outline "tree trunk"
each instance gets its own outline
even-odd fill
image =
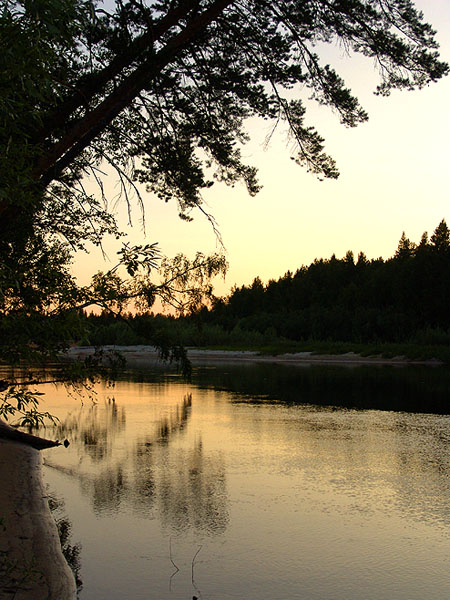
[[[216,20],[234,0],[216,0],[204,12],[194,17],[178,34],[174,35],[158,53],[146,60],[129,75],[96,107],[88,112],[77,122],[69,127],[62,137],[51,147],[47,149],[33,170],[33,178],[43,186],[47,186],[51,181],[58,178],[62,172],[122,111],[125,107],[129,105],[150,82],[185,48],[212,22]]]

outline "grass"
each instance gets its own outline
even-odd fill
[[[347,342],[321,341],[311,340],[313,341],[296,342],[282,341],[259,345],[240,343],[204,346],[203,349],[233,351],[253,351],[265,355],[278,355],[288,353],[310,352],[315,355],[328,354],[335,355],[353,353],[366,357],[372,357],[393,358],[399,356],[412,360],[437,360],[450,364],[450,347],[445,345],[421,345],[410,343],[381,343],[367,344]]]

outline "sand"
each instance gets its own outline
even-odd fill
[[[438,365],[443,363],[436,359],[425,360],[414,360],[401,356],[386,358],[379,356],[363,356],[351,352],[343,354],[314,354],[310,352],[302,352],[287,354],[267,355],[252,351],[230,351],[187,348],[187,355],[192,364],[210,364],[220,362],[234,363],[243,362],[305,364],[375,365],[406,365],[410,364],[421,365]],[[130,362],[139,361],[159,362],[158,353],[154,347],[142,345],[134,346],[104,346],[104,350],[115,350],[121,352]],[[94,349],[90,346],[73,346],[66,354],[71,359],[81,359],[88,355],[93,353]]]
[[[38,450],[18,442],[0,439],[0,600],[76,600],[76,587],[74,577],[62,553],[56,525],[49,508],[41,474],[41,454]]]

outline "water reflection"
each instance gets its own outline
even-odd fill
[[[187,424],[192,404],[192,394],[189,394],[184,397],[181,409],[177,404],[174,415],[173,413],[168,417],[161,419],[158,425],[158,437],[157,442],[167,444],[170,440],[174,433],[181,431]],[[146,444],[152,443],[147,441]]]
[[[125,409],[117,407],[114,397],[108,397],[102,407],[93,401],[89,407],[81,406],[77,411],[72,411],[57,425],[55,434],[57,439],[67,439],[73,444],[83,447],[87,455],[95,462],[102,462],[111,454],[112,444],[119,433],[123,432],[126,425]]]
[[[80,558],[82,549],[79,543],[72,544],[72,524],[65,511],[65,504],[63,499],[57,496],[47,488],[47,496],[50,509],[55,520],[60,541],[62,552],[74,576],[78,594],[82,590],[83,583],[80,576],[81,566],[81,562]]]
[[[237,401],[253,402],[262,400],[300,404],[335,406],[349,408],[372,409],[449,414],[450,408],[450,369],[446,367],[341,366],[321,365],[251,364],[241,365],[220,365],[216,367],[199,367],[194,370],[193,380],[197,385],[219,390],[231,391],[237,394]]]
[[[234,427],[238,431],[244,449],[258,443],[270,457],[263,460],[274,470],[291,477],[300,477],[303,485],[309,490],[316,503],[326,511],[341,511],[342,507],[336,505],[335,498],[345,499],[345,511],[369,514],[381,510],[396,511],[422,523],[428,522],[434,526],[450,526],[450,471],[449,416],[375,411],[364,411],[314,406],[276,404],[254,399],[252,403],[236,402],[232,395],[234,410],[229,414]]]
[[[160,485],[158,487],[158,497],[160,505],[161,520],[164,527],[175,529],[178,533],[191,529],[207,532],[209,534],[216,534],[225,532],[228,520],[226,481],[224,461],[222,456],[205,456],[201,438],[199,438],[192,449],[186,454],[180,451],[171,454],[166,463],[166,468],[161,471]]]
[[[403,370],[379,371],[358,375],[354,385],[348,375],[338,375],[335,391],[330,370],[319,371],[287,370],[283,382],[282,370],[265,365],[263,369],[245,368],[198,369],[191,384],[169,374],[140,372],[138,383],[119,381],[111,399],[111,390],[100,388],[96,406],[59,406],[62,423],[55,437],[70,437],[72,446],[45,455],[52,465],[53,485],[66,486],[77,538],[83,544],[83,600],[141,598],[184,600],[197,594],[192,569],[195,557],[195,578],[205,598],[243,598],[257,600],[268,597],[316,600],[330,598],[361,599],[361,588],[366,599],[396,598],[445,600],[448,594],[448,542],[450,481],[449,472],[449,417],[445,415],[336,407],[336,401],[348,388],[351,406],[359,396],[368,406],[388,392],[391,380],[393,396],[384,398],[386,407],[424,376],[411,373],[412,383],[407,384]],[[427,387],[442,399],[446,374],[432,370]],[[377,388],[371,398],[369,381]],[[401,382],[392,381],[397,372]]]
[[[190,442],[188,449],[176,447],[188,427],[192,408],[192,394],[188,393],[176,404],[167,411],[146,423],[128,424],[125,407],[121,407],[115,399],[110,397],[104,402],[70,411],[56,428],[55,437],[68,438],[71,443],[72,465],[58,464],[50,458],[45,461],[47,466],[78,480],[83,494],[89,498],[95,511],[100,514],[119,512],[131,508],[152,517],[157,513],[165,528],[178,532],[190,529],[215,534],[225,531],[228,519],[225,465],[222,455],[205,452],[201,436],[197,436]]]

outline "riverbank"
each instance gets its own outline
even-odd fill
[[[203,349],[187,347],[187,356],[193,364],[205,364],[217,362],[253,362],[305,364],[380,365],[425,365],[436,366],[444,364],[442,360],[431,358],[409,358],[403,355],[388,357],[380,355],[366,356],[353,352],[348,352],[337,354],[317,353],[312,351],[290,352],[273,354],[252,350]],[[152,346],[143,345],[127,346],[114,346],[104,346],[105,350],[114,350],[122,353],[128,361],[141,361],[160,362],[157,350]],[[95,349],[91,346],[72,346],[67,353],[67,357],[71,359],[81,359],[93,353]]]
[[[48,505],[47,496],[41,477],[41,456],[39,451],[27,445],[14,441],[0,439],[0,479],[2,486],[0,497],[0,600],[76,600],[76,587],[74,577],[63,555],[56,525]]]

